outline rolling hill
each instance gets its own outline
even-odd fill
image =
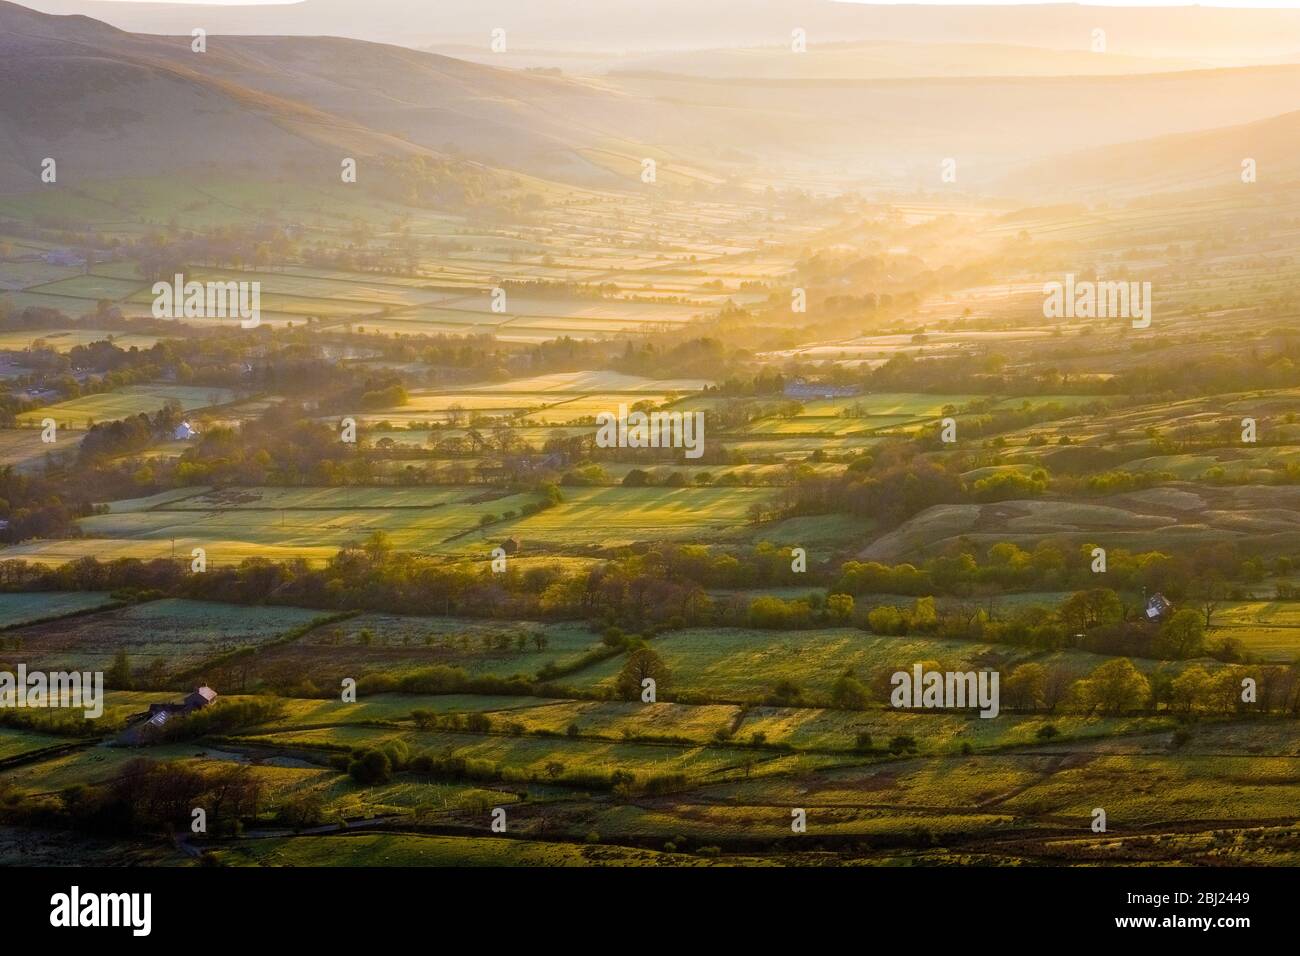
[[[653,116],[637,121],[638,106],[618,92],[567,79],[498,70],[429,53],[347,39],[312,37],[209,37],[206,53],[192,52],[189,38],[133,35],[85,17],[50,17],[10,3],[0,3],[0,159],[0,188],[35,188],[42,157],[56,157],[63,172],[86,178],[161,172],[207,165],[269,169],[291,165],[307,174],[337,177],[340,156],[420,153],[442,157],[451,155],[531,173],[596,183],[613,181],[613,175],[583,158],[582,150],[618,144],[617,130],[626,126],[654,128]]]
[[[871,4],[830,0],[661,0],[566,0],[562,3],[517,0],[367,0],[361,17],[357,0],[316,0],[255,6],[79,0],[28,0],[28,5],[47,12],[89,14],[131,31],[184,35],[195,25],[222,34],[339,35],[418,47],[466,44],[486,48],[492,28],[506,28],[512,49],[670,51],[787,44],[793,27],[806,29],[810,43],[846,41],[1001,44],[1086,52],[1093,28],[1105,28],[1111,53],[1147,57],[1215,58],[1222,66],[1258,63],[1271,56],[1295,56],[1300,50],[1300,11],[1284,9],[1227,9],[1191,5],[1173,8],[1092,6],[1070,3],[1001,6],[921,4]]]
[[[1256,182],[1263,188],[1300,180],[1300,110],[1258,121],[1086,150],[1032,165],[1016,177],[1016,186],[1046,195],[1103,196],[1140,195],[1205,188],[1242,186],[1242,161],[1247,158],[1254,159]]]
[[[1109,167],[1145,188],[1189,188],[1212,182],[1228,158],[1238,167],[1244,134],[1274,170],[1293,153],[1286,115],[1300,108],[1300,64],[1106,75],[991,75],[998,58],[986,46],[965,47],[966,59],[949,66],[982,75],[872,78],[871,46],[848,45],[841,66],[860,75],[761,76],[772,53],[702,52],[661,62],[694,67],[701,75],[629,70],[585,78],[534,70],[509,70],[403,47],[335,37],[208,35],[206,53],[192,53],[189,35],[168,37],[127,33],[86,17],[48,15],[0,1],[0,189],[36,188],[42,157],[57,157],[62,172],[82,179],[205,168],[277,171],[334,183],[342,156],[419,155],[472,163],[594,188],[637,187],[641,158],[651,156],[693,180],[775,180],[792,170],[851,187],[950,189],[1032,197],[1047,186],[1110,189]],[[917,46],[908,61],[895,46],[879,48],[883,72],[927,71],[943,61],[942,47]],[[938,167],[947,156],[957,160],[957,183],[941,185]],[[1030,51],[1024,69],[1054,69],[1050,56]],[[1205,137],[1146,146],[1115,148],[1169,136]],[[744,67],[758,76],[710,76]],[[1070,159],[1083,148],[1107,151]]]

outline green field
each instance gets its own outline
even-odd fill
[[[564,500],[557,506],[532,516],[505,523],[501,530],[527,541],[558,547],[591,545],[610,546],[640,540],[681,539],[721,533],[744,533],[750,506],[770,499],[772,490],[761,488],[564,488]]]
[[[815,39],[814,57],[787,57],[782,36],[730,52],[691,40],[647,56],[567,49],[517,23],[513,57],[458,57],[315,36],[214,37],[211,59],[159,38],[3,6],[0,43],[15,59],[0,176],[0,269],[0,670],[101,672],[109,685],[99,718],[80,707],[0,707],[0,864],[232,866],[1019,866],[1300,866],[1300,598],[1300,258],[1300,177],[1287,30],[1230,36],[1239,68],[1188,43],[1182,19],[1142,14],[1168,55],[1100,58],[1051,48]],[[153,319],[153,276],[258,285],[261,328],[227,318]],[[1050,315],[1047,283],[1066,277],[1158,289],[1149,328],[1124,316]],[[702,449],[608,447],[594,421],[621,408],[702,415]],[[998,679],[997,700],[891,701],[894,675],[914,668]],[[178,407],[202,438],[124,424]],[[32,167],[58,146],[60,177],[36,187]],[[1021,914],[1029,900],[942,899]],[[1258,153],[1264,177],[1246,189],[1235,166]],[[961,186],[934,169],[946,154],[962,158]],[[981,88],[1018,122],[989,123]],[[339,182],[339,158],[360,156],[357,182]],[[1156,592],[1174,608],[1154,621],[1143,611]]]
[[[280,645],[259,655],[250,672],[253,678],[272,676],[280,680],[310,673],[318,686],[331,687],[344,677],[359,678],[372,672],[398,676],[438,665],[459,668],[471,675],[534,676],[545,667],[569,665],[600,646],[598,636],[582,624],[479,620],[456,618],[364,614],[311,631],[291,643]]]
[[[110,341],[119,348],[128,350],[132,348],[149,349],[160,339],[156,336],[136,333],[76,328],[78,329],[5,330],[0,333],[0,350],[23,350],[34,347],[51,348],[59,352],[66,352],[77,346],[82,346],[101,341]]]
[[[185,498],[146,510],[135,506],[82,520],[83,539],[23,544],[0,551],[0,555],[57,563],[93,552],[103,557],[167,557],[173,553],[188,559],[194,547],[205,548],[209,564],[232,565],[250,557],[296,556],[323,561],[349,542],[359,542],[375,531],[387,533],[394,547],[406,550],[436,550],[463,536],[473,541],[456,545],[488,553],[478,529],[482,515],[502,515],[536,499],[528,494],[499,497],[479,489],[343,489],[241,489],[237,495]]]
[[[907,670],[917,661],[938,660],[955,669],[968,669],[973,659],[997,652],[994,646],[919,638],[882,637],[847,628],[784,632],[722,628],[714,629],[689,629],[668,634],[653,643],[674,676],[673,691],[707,695],[716,699],[736,700],[765,697],[779,679],[792,680],[814,697],[826,697],[834,680],[850,666],[865,680],[878,669]],[[622,665],[621,659],[598,664],[567,679],[576,686],[609,687]],[[1003,649],[1005,660],[1018,656],[1014,650]]]
[[[169,674],[184,670],[223,652],[269,642],[322,616],[321,612],[291,607],[245,607],[179,599],[165,599],[77,617],[27,625],[7,632],[5,656],[15,662],[25,662],[30,668],[87,670],[107,668],[119,650],[125,650],[134,670],[154,665]]]
[[[225,404],[235,397],[229,389],[163,385],[126,386],[111,392],[87,395],[20,414],[17,421],[28,426],[39,425],[45,418],[52,418],[63,427],[81,427],[93,422],[112,421],[143,413],[153,414],[169,403],[178,403],[185,412]]]
[[[1029,658],[1050,666],[1059,666],[1081,678],[1106,661],[1106,657],[1072,649],[1043,655],[1026,648],[915,636],[901,637],[880,636],[847,627],[789,631],[736,628],[689,628],[657,638],[652,645],[673,673],[673,693],[731,701],[760,700],[770,695],[778,680],[793,681],[806,695],[805,705],[824,703],[834,682],[848,667],[853,669],[861,681],[911,668],[917,662],[938,660],[942,670],[976,670],[991,666],[1004,669]],[[623,662],[617,658],[594,665],[566,678],[565,683],[582,688],[610,688]],[[1135,660],[1139,669],[1149,670],[1162,665],[1157,661]]]
[[[1214,613],[1210,638],[1229,638],[1240,642],[1247,652],[1263,660],[1291,663],[1300,659],[1300,602],[1288,601],[1228,602]]]
[[[294,866],[326,865],[367,867],[378,866],[406,867],[451,866],[488,867],[623,866],[667,866],[716,865],[708,858],[615,846],[586,846],[536,841],[495,839],[488,837],[446,837],[391,834],[357,836],[267,839],[218,851],[219,858],[227,865]]]
[[[568,739],[559,745],[549,738],[487,734],[443,733],[347,726],[251,735],[239,739],[246,743],[279,748],[344,748],[378,746],[399,739],[414,753],[453,752],[468,759],[509,767],[522,778],[581,786],[586,774],[607,774],[620,769],[631,773],[642,781],[666,774],[681,774],[699,780],[741,770],[752,761],[752,753],[745,748],[677,746]],[[763,772],[784,772],[826,763],[829,758],[789,755],[764,761]],[[564,768],[553,773],[547,766],[558,761]]]
[[[0,593],[0,630],[43,620],[76,614],[107,605],[113,599],[105,592],[37,592],[33,593]]]
[[[748,533],[748,507],[771,497],[770,488],[566,488],[560,505],[520,518],[521,508],[539,499],[530,493],[500,495],[480,488],[338,488],[318,489],[241,488],[238,492],[167,496],[163,500],[110,504],[109,512],[80,520],[85,538],[24,543],[0,550],[0,557],[59,563],[92,553],[102,557],[166,557],[174,554],[188,558],[193,548],[204,547],[209,563],[228,566],[249,557],[299,556],[319,562],[345,544],[362,541],[374,531],[384,531],[395,549],[486,558],[497,540],[510,535],[521,537],[530,549],[561,552],[568,548],[607,547],[637,540],[680,539],[723,532],[733,536]],[[485,515],[494,520],[485,530],[480,526]]]

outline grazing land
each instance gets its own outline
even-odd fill
[[[1068,5],[961,12],[981,39],[954,43],[956,10],[807,3],[809,49],[794,57],[763,3],[726,26],[754,39],[704,29],[718,2],[614,36],[606,9],[576,24],[574,2],[490,57],[443,3],[395,16],[389,0],[337,37],[328,3],[210,7],[212,52],[194,57],[161,5],[103,4],[102,18],[51,16],[0,0],[0,672],[101,675],[104,711],[59,707],[0,706],[0,860],[164,866],[1300,865],[1300,164],[1293,21],[1258,9],[1228,30],[1213,8],[1107,9],[1114,50],[1092,55]],[[255,321],[221,304],[242,288],[258,302]],[[195,805],[209,810],[207,833],[188,829]],[[888,12],[908,42],[878,28]]]

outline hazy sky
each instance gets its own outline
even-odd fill
[[[1155,7],[1203,6],[1233,8],[1300,8],[1300,0],[1216,0],[1209,2],[1190,4],[1183,0],[1142,0],[1138,2],[1127,2],[1123,0],[1082,0],[1084,5]],[[939,5],[1020,5],[1035,3],[1039,0],[840,0],[840,2],[899,3]],[[204,4],[243,6],[290,3],[298,0],[95,0],[102,3],[123,2],[197,3]],[[364,0],[357,0],[359,10],[364,10]]]

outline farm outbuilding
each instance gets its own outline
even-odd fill
[[[1172,613],[1173,609],[1172,603],[1166,599],[1162,593],[1157,592],[1148,598],[1145,610],[1146,619],[1151,622],[1157,622],[1162,620]]]
[[[217,692],[205,685],[196,688],[180,702],[163,702],[150,704],[148,711],[128,718],[128,727],[118,739],[118,743],[133,746],[149,743],[174,716],[178,715],[184,716],[209,705],[215,701],[218,696]]]

